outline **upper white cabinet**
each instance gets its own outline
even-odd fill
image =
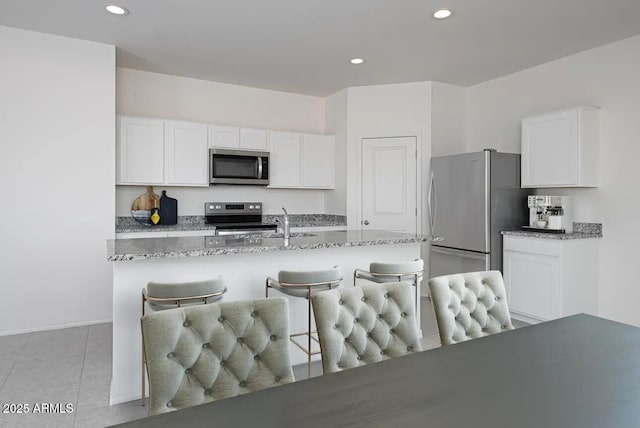
[[[297,133],[279,132],[271,132],[269,139],[270,162],[269,169],[269,187],[284,187],[286,188],[302,186],[302,135]]]
[[[521,182],[523,187],[598,187],[598,181],[599,108],[582,106],[570,109],[522,119],[522,173]]]
[[[208,154],[207,131],[206,125],[188,122],[166,121],[164,126],[165,134],[165,185],[208,185]]]
[[[209,139],[209,148],[232,148],[248,150],[266,151],[268,148],[267,131],[262,129],[230,127],[228,126],[208,125]]]
[[[335,140],[333,136],[327,135],[310,135],[304,134],[302,140],[302,148],[303,166],[302,168],[303,178],[302,182],[304,187],[323,188],[335,188]]]
[[[305,188],[330,189],[335,187],[335,141],[333,136],[279,132],[271,132],[269,138],[270,164],[270,188]]]
[[[117,157],[117,184],[164,184],[164,121],[146,118],[126,117],[120,116],[118,120]]]
[[[201,124],[124,116],[118,116],[117,160],[118,170],[117,185],[150,185],[208,186],[207,127]]]
[[[209,186],[209,148],[220,148],[263,151],[270,151],[269,175],[271,188],[330,189],[335,188],[335,136],[273,131],[259,129],[230,127],[189,122],[125,116],[118,116],[117,161],[117,185]]]
[[[240,132],[239,128],[235,127],[208,125],[208,132],[209,148],[240,148]]]
[[[268,151],[268,146],[267,131],[262,129],[242,128],[240,130],[240,148],[249,150]]]

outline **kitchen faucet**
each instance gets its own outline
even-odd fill
[[[284,212],[283,220],[281,221],[282,225],[283,233],[283,238],[287,241],[290,237],[290,224],[287,210],[283,207],[281,208]]]

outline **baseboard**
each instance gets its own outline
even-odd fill
[[[5,336],[21,334],[48,331],[61,329],[94,325],[106,323],[110,323],[112,322],[111,318],[106,320],[97,320],[81,322],[61,324],[50,326],[34,328],[0,331],[0,337]]]

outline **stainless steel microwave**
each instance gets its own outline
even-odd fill
[[[209,150],[210,166],[210,184],[228,184],[263,185],[265,186],[269,184],[269,153],[256,151],[214,148]]]

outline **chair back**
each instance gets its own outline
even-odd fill
[[[312,301],[321,350],[324,373],[336,372],[416,352],[421,350],[416,320],[412,286],[407,283],[370,284],[320,292],[312,296]]]
[[[217,303],[165,310],[148,314],[142,318],[143,339],[150,385],[149,415],[155,415],[238,395],[294,381],[289,351],[288,302],[286,298],[271,298]]]
[[[226,290],[226,285],[225,280],[221,277],[217,278],[191,282],[177,283],[171,283],[149,282],[146,289],[143,292],[150,308],[154,310],[161,310],[173,308],[184,305],[193,304],[210,303],[221,299]]]
[[[436,277],[429,280],[429,286],[440,337],[442,345],[448,345],[508,330],[514,329],[510,316],[506,298],[506,293],[501,271],[482,271]]]

